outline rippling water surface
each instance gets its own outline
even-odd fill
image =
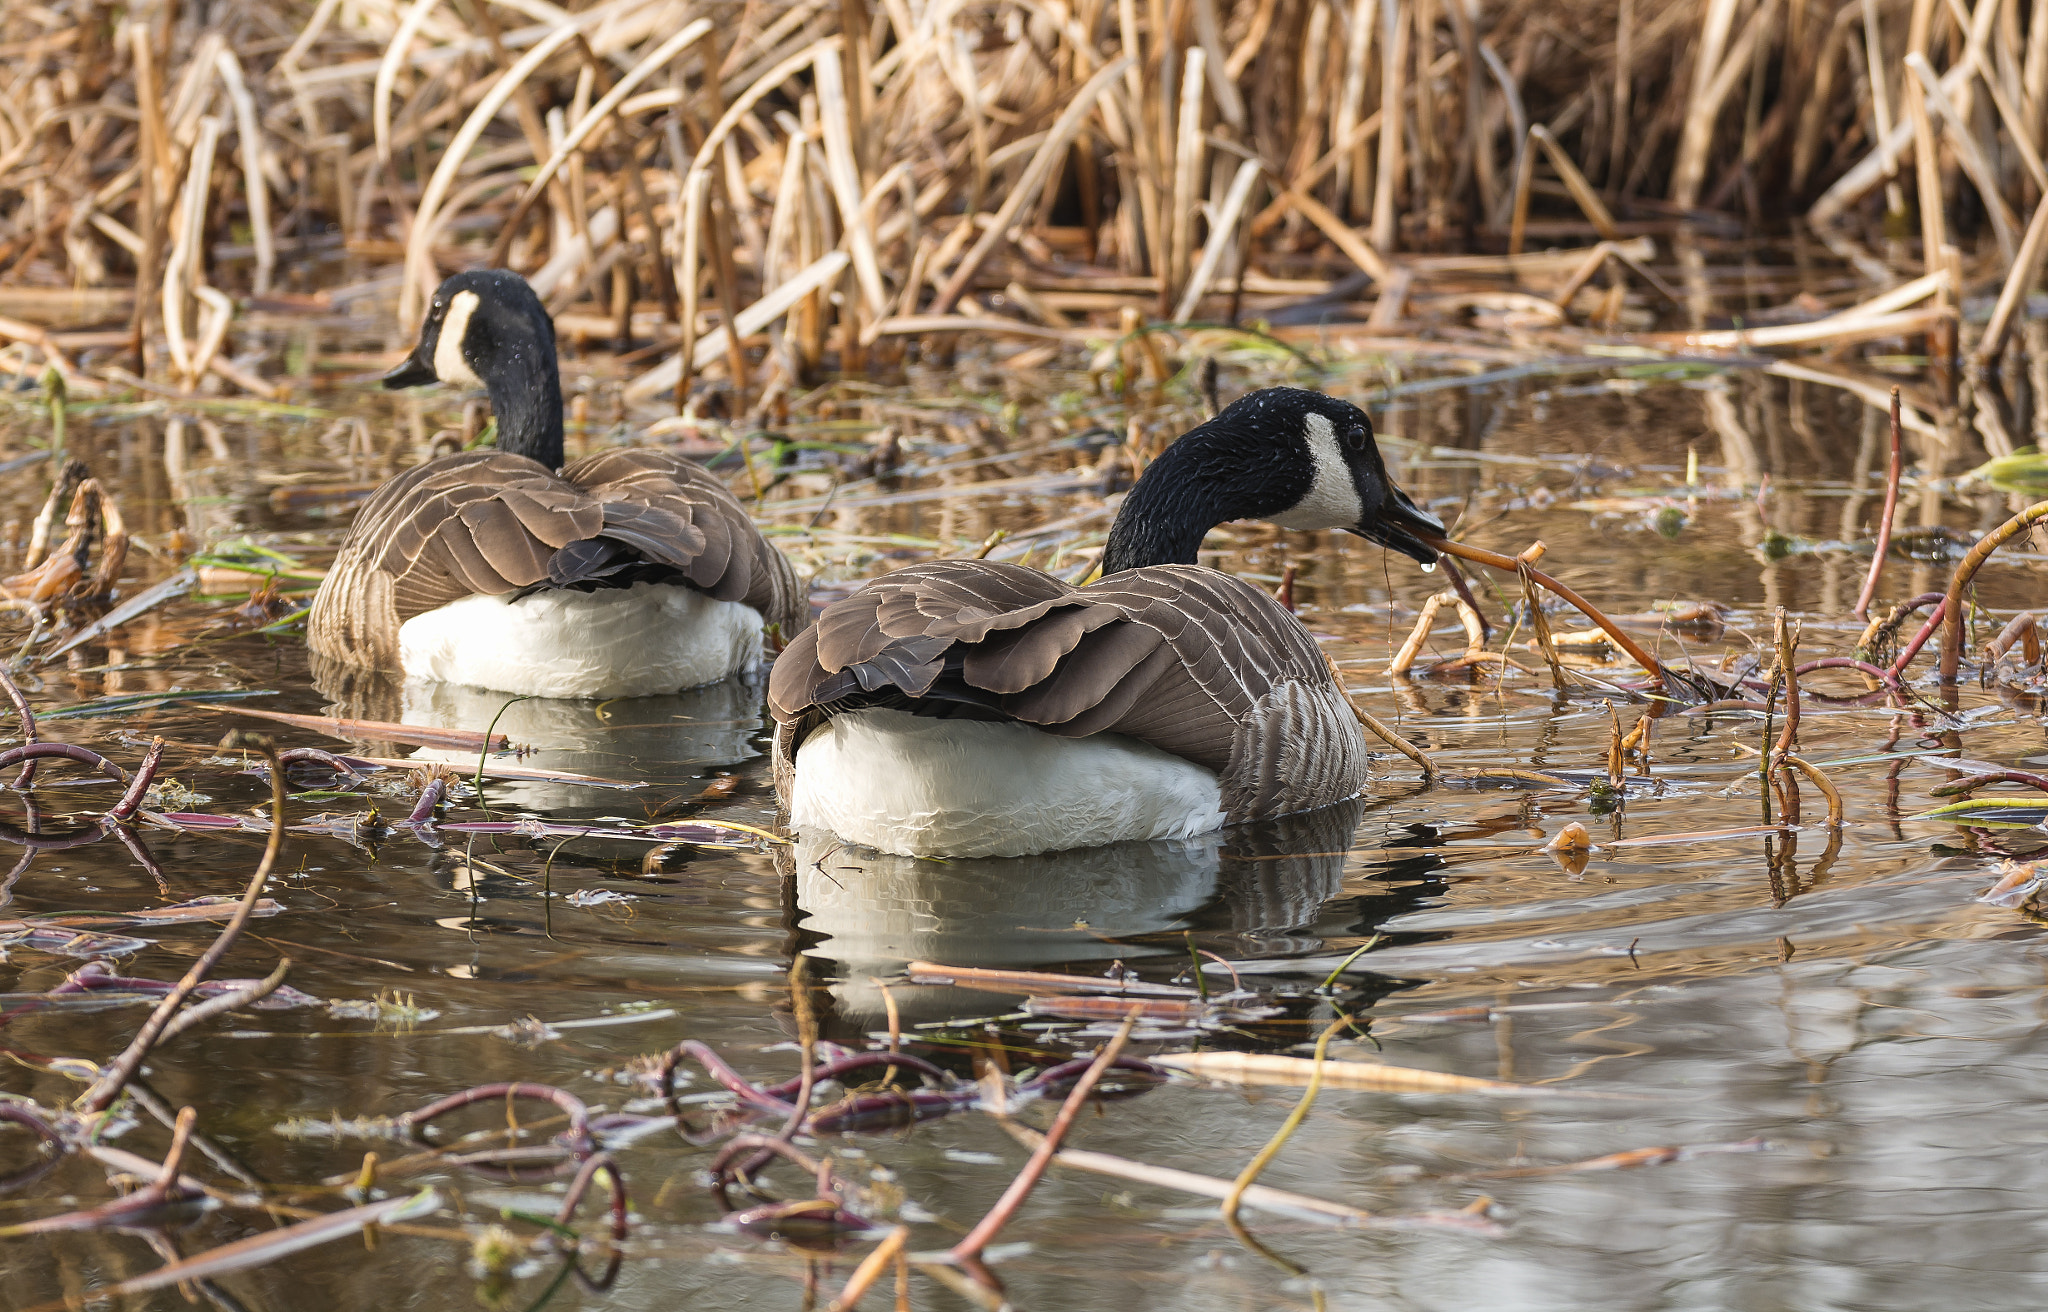
[[[1519,671],[1385,672],[1438,576],[1356,540],[1234,524],[1211,537],[1218,566],[1275,582],[1291,564],[1301,611],[1364,701],[1456,771],[1510,765],[1567,779],[1440,783],[1389,754],[1362,800],[1277,829],[1013,860],[934,862],[875,856],[818,839],[734,848],[521,837],[292,836],[270,892],[283,910],[254,924],[221,973],[259,976],[287,954],[292,985],[328,1002],[385,1000],[384,1020],[302,1009],[246,1013],[180,1039],[151,1060],[146,1085],[168,1106],[193,1105],[219,1153],[279,1187],[351,1181],[365,1159],[407,1149],[347,1128],[494,1079],[554,1083],[604,1107],[654,1110],[623,1074],[630,1060],[696,1037],[765,1082],[792,1075],[800,1007],[836,1042],[863,1046],[897,1014],[910,1047],[960,1072],[1025,1068],[1098,1043],[1072,1023],[1020,1021],[1014,995],[891,982],[906,961],[1186,979],[1191,946],[1226,957],[1281,1008],[1199,1045],[1285,1052],[1353,1013],[1331,1054],[1545,1087],[1544,1099],[1326,1091],[1262,1182],[1391,1214],[1466,1208],[1487,1199],[1500,1234],[1443,1226],[1352,1232],[1253,1217],[1282,1267],[1236,1242],[1206,1199],[1056,1167],[992,1254],[1020,1308],[1442,1308],[1882,1308],[2031,1306],[2048,1267],[2037,1092],[2048,1077],[2048,949],[2030,912],[1980,903],[2001,859],[2043,843],[2039,830],[1970,831],[1924,819],[1955,757],[2024,768],[2048,763],[2038,701],[2008,690],[1918,688],[1918,707],[1808,702],[1801,751],[1839,784],[1848,823],[1835,833],[1810,785],[1793,828],[1765,833],[1756,767],[1762,717],[1664,710],[1623,800],[1588,785],[1646,704],[1587,684],[1560,696],[1517,629]],[[1399,394],[1376,415],[1401,479],[1473,542],[1512,552],[1543,538],[1548,568],[1618,615],[1673,602],[1718,602],[1718,622],[1641,628],[1666,657],[1714,665],[1769,644],[1774,607],[1804,618],[1803,655],[1845,653],[1884,456],[1875,414],[1841,390],[1750,373],[1632,378],[1617,369]],[[844,389],[780,454],[727,470],[826,594],[937,548],[962,553],[1007,528],[993,554],[1080,573],[1111,515],[1125,437],[1161,442],[1200,413],[1183,393],[1125,410],[1077,375],[1015,377],[971,362],[885,390]],[[327,418],[221,413],[167,481],[163,416],[146,405],[77,414],[73,445],[114,488],[142,540],[131,591],[172,569],[156,556],[245,535],[319,567],[340,532],[349,483],[372,482],[460,411],[459,398],[384,400],[358,385],[312,395],[315,405],[369,419],[367,451]],[[486,786],[493,815],[575,821],[699,816],[775,828],[759,687],[739,682],[645,702],[514,704],[499,727],[535,750],[522,764],[640,784],[625,790],[526,780]],[[504,699],[472,690],[350,685],[310,666],[298,636],[213,636],[231,604],[185,600],[25,678],[39,712],[149,691],[267,690],[249,706],[483,729]],[[608,1294],[560,1284],[552,1307],[823,1307],[865,1250],[811,1251],[730,1231],[704,1179],[711,1152],[665,1132],[618,1150],[639,1222]],[[450,1206],[410,1230],[341,1241],[222,1281],[245,1308],[465,1308],[481,1297],[464,1236],[509,1210],[551,1214],[547,1193],[455,1171],[432,1174]],[[945,1248],[997,1198],[1028,1151],[980,1113],[822,1142],[877,1219],[911,1222],[913,1253]],[[26,853],[4,915],[119,911],[241,891],[263,837],[142,830],[161,884],[117,841]],[[1299,1094],[1185,1081],[1084,1116],[1072,1146],[1228,1179],[1273,1135]],[[48,719],[46,735],[89,743],[131,768],[153,734],[170,739],[171,810],[249,813],[269,787],[211,746],[237,718],[176,702],[120,715]],[[20,1011],[5,1028],[0,1089],[58,1106],[79,1088],[41,1059],[110,1056],[142,1015],[130,1009]],[[0,1245],[1,1303],[27,1308],[149,1270],[160,1260],[136,1237],[90,1234]],[[2005,495],[1929,479],[1907,485],[1900,522],[1972,537],[2009,513]],[[102,1172],[77,1161],[0,1201],[3,1222],[104,1198]],[[148,940],[122,971],[175,979],[213,933],[194,926],[111,929]],[[1942,586],[1950,557],[1939,533],[1910,533],[1883,576],[1887,599]],[[2003,615],[2042,597],[2040,558],[2012,549],[1986,569],[1979,601]],[[79,961],[23,942],[7,948],[6,989],[44,991]],[[38,794],[43,832],[70,833],[109,789],[50,785]],[[261,1214],[223,1211],[178,1236],[186,1253],[265,1230]],[[39,465],[6,474],[0,513],[27,523],[48,485]],[[1914,438],[1925,471],[1951,479],[1981,458],[1964,442]],[[611,441],[609,387],[593,365],[586,428],[571,444]],[[558,1273],[536,1257],[497,1305],[531,1307]],[[1388,366],[1324,380],[1356,396],[1417,376]],[[907,467],[877,480],[858,461],[886,427]],[[1582,865],[1544,850],[1574,820],[1600,845]],[[362,795],[294,800],[291,819],[364,812]],[[43,434],[35,411],[10,402],[11,452]],[[122,1145],[160,1157],[166,1132],[145,1117]],[[912,1306],[967,1306],[917,1274]],[[1431,645],[1445,659],[1465,644],[1446,610]],[[1866,689],[1834,672],[1809,683],[1844,698]],[[345,747],[306,730],[278,728],[282,743]],[[27,824],[18,795],[5,802],[9,843]],[[1518,595],[1481,586],[1497,623]],[[1140,1039],[1136,1052],[1187,1048],[1190,1039]],[[169,1290],[134,1305],[184,1306]]]

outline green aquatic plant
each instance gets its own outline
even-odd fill
[[[2009,455],[1992,459],[1969,471],[1965,477],[1986,483],[1999,490],[2025,495],[2040,495],[2048,492],[2048,455],[2035,446],[2021,447]]]

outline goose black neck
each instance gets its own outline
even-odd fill
[[[560,469],[564,460],[564,434],[562,401],[557,367],[550,340],[544,359],[536,349],[529,360],[526,352],[515,352],[485,380],[497,424],[497,449],[533,459],[551,471]]]
[[[1301,489],[1289,486],[1289,474],[1268,449],[1263,452],[1204,426],[1181,437],[1154,460],[1131,490],[1110,530],[1100,566],[1104,575],[1154,564],[1197,564],[1200,545],[1208,530],[1224,522],[1276,513],[1297,500]]]

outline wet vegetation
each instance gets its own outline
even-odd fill
[[[2012,1306],[2031,1291],[2042,989],[2044,461],[2048,414],[2048,10],[2017,0],[1622,0],[1561,8],[1508,0],[887,1],[492,0],[52,0],[0,9],[0,773],[0,841],[20,852],[0,888],[0,1259],[10,1307],[1102,1307],[1545,1306]],[[1167,442],[1243,391],[1285,381],[1366,404],[1400,483],[1451,526],[1463,567],[1428,575],[1357,540],[1236,523],[1210,534],[1202,560],[1272,588],[1316,635],[1382,753],[1366,794],[1334,808],[1192,840],[983,861],[895,858],[786,829],[775,805],[758,681],[596,704],[361,678],[308,660],[302,617],[353,509],[391,473],[493,436],[480,398],[377,391],[443,273],[490,263],[521,270],[557,317],[573,456],[618,443],[678,445],[723,477],[824,603],[902,563],[976,554],[1086,579],[1123,492]]]

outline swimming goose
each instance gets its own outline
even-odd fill
[[[787,559],[765,540],[721,482],[688,458],[656,448],[612,448],[564,466],[562,410],[553,325],[538,297],[517,273],[490,269],[452,274],[437,290],[412,355],[382,378],[393,389],[439,382],[488,390],[497,424],[497,448],[446,455],[403,472],[383,485],[359,512],[310,610],[307,641],[316,654],[346,665],[550,698],[609,698],[667,693],[716,681],[759,660],[765,624],[791,637],[808,622],[808,606]]]
[[[1172,443],[1130,491],[1107,537],[1100,580],[1080,589],[1024,566],[975,560],[935,560],[888,574],[831,606],[779,656],[769,680],[779,789],[793,824],[901,856],[1014,856],[1128,840],[1175,839],[1328,805],[1357,793],[1366,779],[1367,746],[1311,635],[1260,587],[1195,564],[1203,534],[1224,521],[1257,517],[1290,529],[1345,529],[1432,566],[1444,526],[1391,483],[1366,415],[1350,403],[1299,389],[1275,388],[1248,395]]]

